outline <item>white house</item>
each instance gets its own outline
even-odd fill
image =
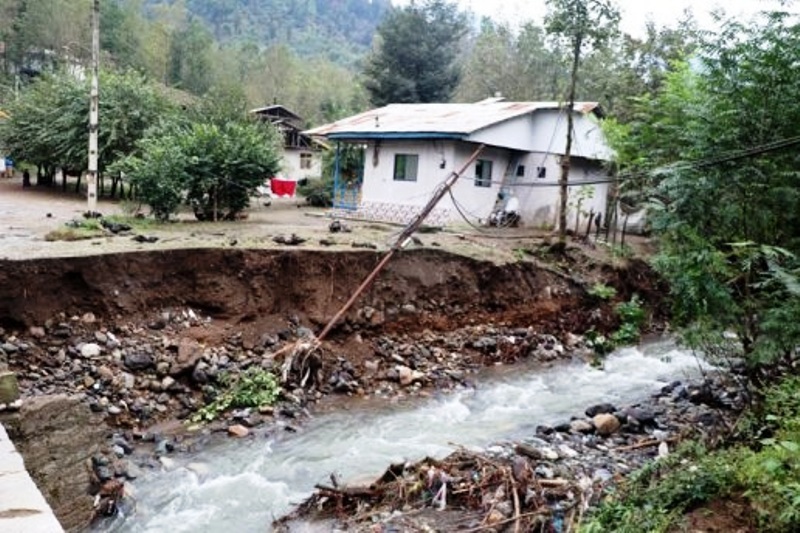
[[[452,198],[447,195],[433,214],[434,222],[449,223],[463,216],[485,222],[493,211],[499,192],[517,197],[522,221],[527,226],[554,227],[558,213],[560,160],[565,151],[567,119],[566,106],[557,102],[508,102],[494,98],[471,104],[393,104],[306,131],[306,135],[323,137],[336,142],[357,143],[366,147],[358,213],[368,218],[407,222],[424,206],[435,190],[451,173],[461,168],[480,144],[485,145],[485,149],[454,186]],[[605,213],[609,178],[604,166],[611,154],[600,128],[602,113],[597,103],[575,103],[573,111],[574,127],[570,176],[570,209],[575,211],[577,199],[581,198],[581,212]],[[570,225],[575,223],[575,212],[570,214]]]
[[[303,119],[282,105],[272,105],[265,107],[254,109],[250,111],[261,119],[272,123],[283,136],[283,154],[281,168],[276,178],[289,181],[299,181],[304,179],[321,177],[322,171],[321,145],[313,139],[301,131]]]

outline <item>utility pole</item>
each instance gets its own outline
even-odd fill
[[[99,83],[100,37],[99,27],[100,21],[99,0],[93,0],[92,17],[92,52],[89,129],[88,164],[87,184],[88,188],[88,210],[90,214],[97,212],[98,153],[99,104]]]

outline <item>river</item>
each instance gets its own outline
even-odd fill
[[[392,462],[420,459],[427,455],[442,457],[453,451],[453,445],[485,447],[493,442],[531,435],[537,425],[563,422],[594,404],[607,401],[621,406],[647,397],[668,382],[698,373],[697,359],[665,340],[634,348],[624,348],[609,355],[602,370],[577,362],[548,367],[519,365],[495,369],[482,376],[477,387],[419,401],[384,407],[364,406],[315,416],[296,433],[249,440],[225,440],[194,455],[174,456],[175,464],[170,470],[144,473],[134,484],[137,512],[106,525],[105,530],[125,532],[267,532],[273,519],[285,514],[310,494],[315,483],[328,483],[329,474],[335,472],[344,480],[373,480]]]

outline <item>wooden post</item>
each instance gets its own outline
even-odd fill
[[[92,19],[92,55],[90,101],[90,115],[87,183],[88,188],[87,195],[89,213],[97,212],[98,152],[99,104],[99,68],[100,40],[99,25],[100,21],[99,0],[93,0]]]

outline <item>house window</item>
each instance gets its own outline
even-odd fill
[[[518,165],[516,171],[516,176],[519,177],[524,177],[525,175],[525,166],[523,165]]]
[[[479,159],[476,163],[475,170],[475,180],[474,185],[477,187],[490,187],[492,179],[492,161]]]
[[[546,176],[546,167],[537,167],[537,177],[540,178],[545,178]]]
[[[418,155],[414,154],[395,154],[394,175],[393,179],[396,181],[417,181],[418,163]]]
[[[312,159],[313,157],[311,153],[300,153],[300,169],[312,169]]]

